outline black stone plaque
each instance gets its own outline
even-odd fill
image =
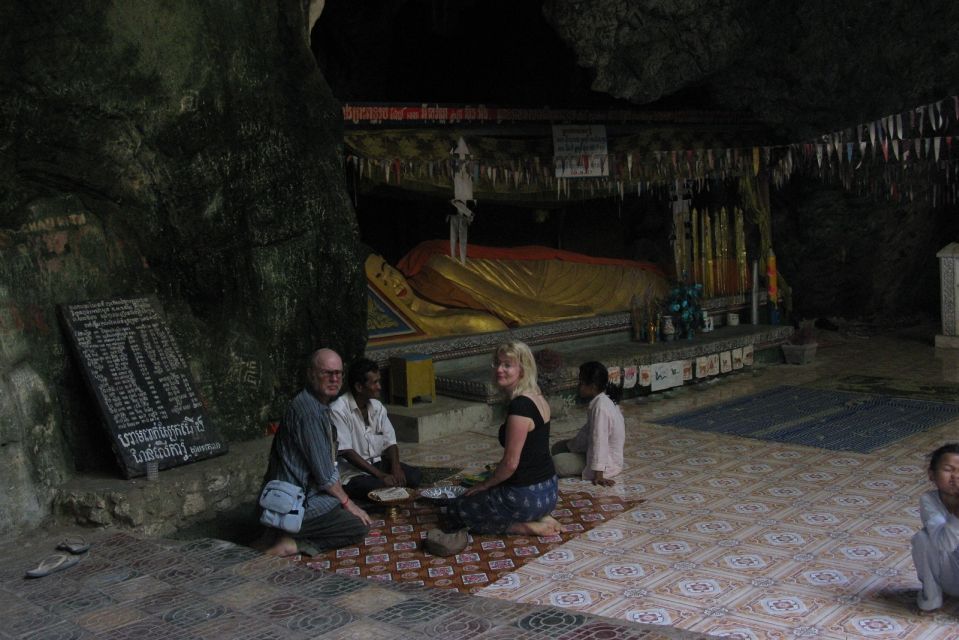
[[[159,470],[226,453],[227,447],[205,415],[187,364],[159,310],[159,304],[151,297],[120,299],[60,306],[68,334],[77,353],[82,372],[96,398],[113,442],[113,446],[122,470],[127,478],[145,475],[147,462],[156,461]]]

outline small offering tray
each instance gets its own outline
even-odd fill
[[[409,500],[412,496],[404,487],[391,487],[387,488],[377,489],[369,492],[367,496],[371,501],[385,504]]]
[[[430,487],[420,490],[420,497],[431,500],[446,501],[460,497],[468,491],[466,487],[455,485],[446,485],[444,486]]]

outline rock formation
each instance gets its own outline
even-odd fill
[[[57,304],[148,294],[157,296],[197,379],[209,415],[228,440],[261,435],[289,392],[299,383],[306,355],[321,344],[337,348],[347,359],[360,353],[365,342],[363,275],[353,211],[341,182],[341,119],[339,107],[318,70],[308,42],[310,3],[298,0],[225,5],[198,0],[160,4],[99,1],[68,7],[48,0],[6,2],[0,12],[6,35],[0,44],[0,350],[0,484],[7,488],[0,497],[0,531],[35,522],[48,512],[55,488],[77,471],[117,472],[91,397],[83,387],[58,321]]]

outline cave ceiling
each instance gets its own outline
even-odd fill
[[[628,106],[663,110],[708,109],[741,111],[768,125],[779,139],[795,141],[890,114],[959,93],[959,45],[953,29],[959,22],[959,3],[943,0],[915,3],[896,0],[854,0],[847,2],[812,0],[556,0],[516,2],[511,0],[395,0],[389,2],[329,0],[314,34],[314,51],[334,92],[342,101],[474,102],[537,106]]]

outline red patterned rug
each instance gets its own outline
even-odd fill
[[[311,568],[375,580],[399,582],[454,589],[466,592],[478,591],[501,577],[582,533],[640,504],[643,500],[629,500],[616,496],[593,496],[588,493],[560,493],[556,509],[551,513],[562,525],[562,534],[546,537],[530,537],[499,535],[475,535],[462,553],[449,557],[433,556],[423,550],[421,542],[428,530],[436,526],[440,513],[437,504],[418,499],[406,508],[400,508],[394,519],[385,512],[370,513],[375,519],[369,535],[362,544],[327,552],[311,557],[301,556],[297,561]]]

